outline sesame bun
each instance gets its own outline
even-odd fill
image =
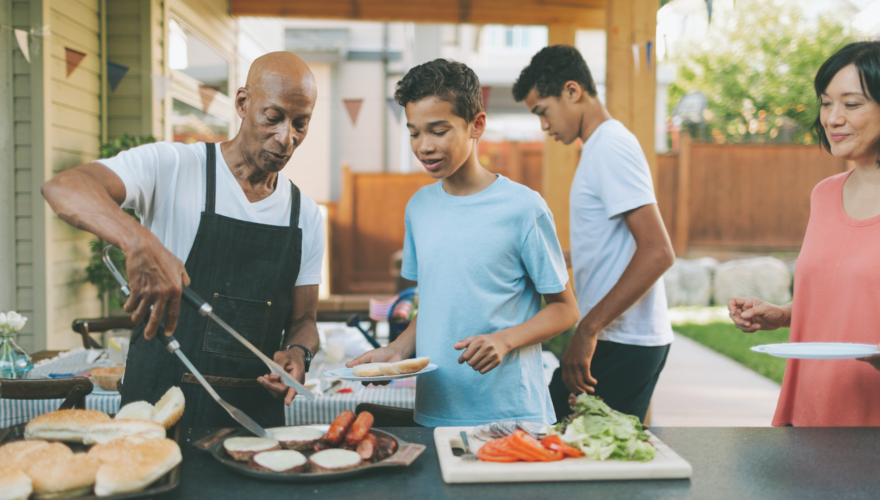
[[[21,440],[9,442],[0,447],[0,468],[4,468],[12,467],[25,455],[35,450],[49,445],[48,441],[36,440],[34,441]]]
[[[14,468],[0,467],[0,500],[26,500],[32,492],[32,481],[30,477],[20,470]]]
[[[182,416],[185,408],[185,399],[182,391],[179,387],[173,386],[168,390],[156,404],[151,415],[151,420],[162,425],[167,429],[171,428]]]
[[[81,443],[91,425],[111,421],[110,417],[105,413],[94,410],[75,410],[60,410],[40,415],[29,422],[25,428],[25,439],[31,440],[36,439]]]
[[[55,498],[63,496],[77,496],[91,492],[100,464],[98,460],[83,453],[77,453],[67,457],[57,456],[33,463],[25,472],[31,479],[35,498]]]
[[[180,463],[182,458],[180,449],[177,443],[168,438],[152,439],[132,439],[139,436],[129,436],[109,442],[103,452],[95,453],[93,458],[102,463],[97,471],[94,491],[97,496],[106,496],[142,490],[157,480]],[[114,460],[110,462],[99,459],[102,454],[105,459],[111,456]]]
[[[383,375],[383,369],[386,369],[390,363],[366,363],[353,367],[353,375],[357,377],[374,377]]]
[[[409,374],[416,373],[427,367],[430,361],[430,357],[421,357],[417,358],[404,360],[395,363],[399,369],[401,374]]]
[[[114,420],[109,422],[96,424],[90,427],[89,431],[83,440],[84,444],[104,443],[123,436],[133,435],[137,435],[149,438],[162,438],[166,437],[166,431],[165,427],[158,423],[148,420],[138,420],[125,419],[121,420]]]
[[[123,406],[115,415],[114,419],[119,420],[127,419],[146,420],[152,420],[153,405],[145,401],[136,401]]]

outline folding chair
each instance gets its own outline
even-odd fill
[[[137,325],[128,317],[114,317],[110,318],[75,319],[72,324],[72,330],[82,336],[83,347],[87,349],[96,348],[100,349],[104,347],[91,336],[90,333],[101,333],[108,330],[120,328],[132,329]]]
[[[0,379],[0,398],[19,400],[28,400],[65,399],[58,409],[85,409],[85,396],[91,393],[93,389],[92,381],[86,377],[73,377],[60,379],[28,379],[22,380]]]

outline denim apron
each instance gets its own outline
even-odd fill
[[[207,148],[206,202],[194,243],[185,264],[194,291],[211,304],[215,313],[270,358],[280,349],[287,320],[290,316],[294,286],[300,270],[302,253],[302,230],[298,227],[301,191],[292,183],[292,203],[289,227],[268,225],[238,220],[215,214],[216,169],[216,145],[208,143]],[[276,399],[256,381],[257,377],[268,374],[268,367],[222,328],[183,302],[175,334],[184,353],[223,399],[246,413],[263,427],[285,426],[283,399]],[[189,427],[239,427],[220,405],[216,403],[179,360],[155,340],[145,340],[143,334],[146,324],[145,320],[133,331],[122,390],[122,404],[142,400],[155,404],[171,386],[180,386],[186,399],[182,425]],[[165,335],[161,327],[156,335]]]

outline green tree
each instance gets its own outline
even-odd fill
[[[798,6],[762,0],[738,0],[732,10],[714,14],[704,41],[684,45],[675,60],[679,65],[677,79],[669,88],[670,113],[681,97],[688,93],[701,92],[707,97],[707,109],[703,114],[710,137],[716,142],[785,142],[814,143],[816,139],[810,129],[818,113],[819,103],[813,88],[815,73],[824,61],[838,49],[858,38],[841,21],[830,16],[821,16],[816,22],[805,18]]]

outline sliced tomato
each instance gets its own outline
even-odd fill
[[[562,441],[558,434],[545,437],[541,440],[541,444],[546,448],[553,451],[560,451],[566,456],[575,458],[585,456],[584,452],[577,448],[573,447]]]

